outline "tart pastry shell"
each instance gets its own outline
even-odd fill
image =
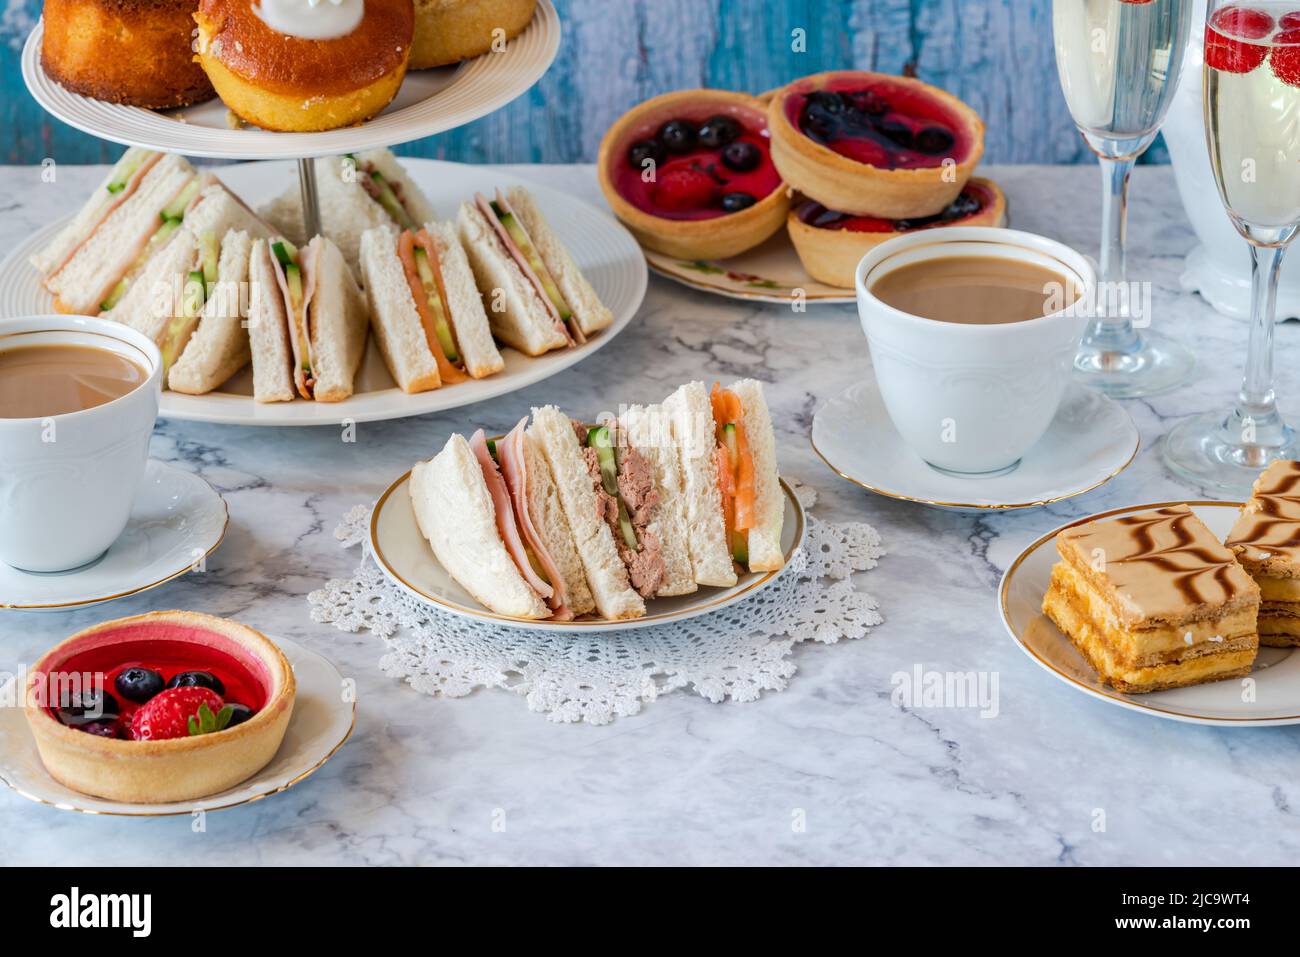
[[[984,125],[973,109],[948,92],[911,78],[856,71],[836,71],[804,77],[777,91],[768,102],[768,127],[770,131],[772,159],[787,185],[831,209],[851,214],[896,219],[936,215],[958,196],[984,153]],[[871,83],[916,89],[945,105],[971,146],[959,162],[927,168],[887,170],[856,161],[814,141],[790,122],[786,112],[787,97],[824,88],[830,83],[859,77],[865,85]]]
[[[790,208],[790,194],[782,183],[747,209],[704,219],[686,220],[668,219],[643,211],[623,197],[614,186],[612,174],[615,164],[623,162],[630,144],[640,137],[637,131],[655,127],[675,117],[701,121],[720,112],[733,115],[752,125],[765,123],[764,107],[760,100],[746,94],[707,89],[675,91],[651,99],[630,110],[609,129],[602,140],[597,161],[599,183],[609,206],[643,247],[681,259],[727,259],[760,244],[780,229]]]
[[[850,289],[854,288],[857,265],[869,250],[887,240],[904,234],[900,231],[878,232],[863,232],[815,227],[801,221],[793,208],[787,218],[788,233],[805,270],[812,278],[829,285]],[[976,178],[970,182],[983,186],[992,198],[985,208],[972,215],[953,222],[953,226],[984,226],[1001,227],[1006,225],[1006,200],[1000,189],[991,180]],[[942,225],[928,229],[943,229]]]
[[[105,738],[64,726],[29,692],[24,711],[46,769],[59,783],[80,792],[111,800],[145,804],[178,802],[220,793],[253,776],[272,760],[282,741],[294,708],[296,685],[291,665],[277,647],[261,633],[232,621],[194,612],[162,611],[106,622],[78,632],[48,652],[33,668],[28,687],[32,689],[48,671],[55,671],[80,649],[95,646],[95,635],[141,625],[175,625],[215,635],[223,648],[235,647],[266,670],[266,704],[245,723],[212,734],[153,741],[135,741]]]

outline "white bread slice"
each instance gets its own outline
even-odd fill
[[[352,395],[355,375],[364,354],[370,324],[368,307],[338,247],[328,238],[318,237],[311,241],[317,245],[315,259],[315,291],[308,307],[310,316],[312,371],[315,381],[313,396],[316,401],[328,402],[341,401]]]
[[[182,228],[177,230],[145,264],[142,270],[132,279],[126,292],[114,308],[103,315],[132,328],[158,343],[169,320],[176,314],[183,299],[183,289],[189,272],[194,269],[198,256],[198,243],[196,235]]]
[[[755,474],[755,523],[748,533],[748,568],[752,571],[767,571],[780,569],[784,563],[781,536],[784,514],[784,495],[780,486],[776,459],[774,431],[761,383],[751,378],[739,380],[727,387],[741,399],[745,433],[754,462]]]
[[[222,237],[218,262],[218,278],[205,303],[201,320],[181,355],[169,371],[168,386],[175,391],[188,394],[201,394],[212,391],[250,361],[251,355],[248,331],[246,327],[248,304],[247,288],[252,239],[244,230],[230,230]]]
[[[176,198],[196,172],[183,157],[168,154],[158,161],[144,178],[134,194],[114,210],[63,266],[46,279],[45,286],[56,298],[59,311],[93,316],[100,312],[100,306],[120,279],[132,269],[161,223],[160,212]]]
[[[702,585],[729,586],[737,583],[735,568],[727,541],[720,494],[713,455],[716,448],[711,404],[707,390],[701,382],[695,381],[682,386],[662,403],[669,418],[681,465],[688,532],[688,544],[696,581]]]
[[[504,361],[496,345],[469,262],[452,223],[425,222],[425,226],[437,250],[451,321],[467,372],[474,378],[482,378],[504,370]]]
[[[361,184],[360,177],[367,175],[362,167],[368,162],[388,180],[399,184],[402,199],[414,222],[422,223],[436,218],[430,202],[405,172],[389,150],[379,149],[357,154],[355,166],[347,156],[322,157],[314,160],[321,231],[339,247],[354,277],[361,277],[360,252],[361,237],[366,230],[394,222],[381,205],[372,199]],[[297,246],[305,245],[309,237],[305,235],[300,188],[295,185],[258,211],[272,226]]]
[[[442,567],[470,594],[493,612],[518,618],[543,619],[551,614],[537,593],[525,581],[508,552],[497,529],[495,508],[480,465],[464,436],[453,433],[440,453],[428,462],[420,462],[413,468],[408,487],[417,523]]]
[[[276,276],[269,241],[260,238],[253,241],[249,261],[249,309],[248,326],[254,378],[254,397],[257,402],[293,401],[297,395],[293,375],[293,359],[289,340],[285,304]]]
[[[512,209],[516,213],[563,296],[569,305],[583,333],[589,335],[612,324],[613,313],[603,304],[567,249],[549,226],[529,191],[520,185],[507,190],[507,199]]]
[[[133,278],[124,295],[107,316],[130,326],[156,341],[181,301],[181,294],[188,272],[195,268],[198,254],[198,237],[207,231],[220,240],[231,229],[245,230],[254,236],[269,237],[268,227],[253,214],[221,183],[213,183],[202,190],[192,208],[185,214],[182,227],[145,264],[143,269]]]
[[[567,605],[575,616],[591,613],[596,606],[551,470],[536,440],[525,434],[524,445],[524,459],[527,478],[525,493],[529,516],[548,553],[559,571],[565,587]]]
[[[405,273],[397,253],[398,230],[391,225],[380,225],[362,233],[360,248],[360,269],[370,309],[376,342],[391,374],[401,389],[408,393],[417,393],[441,387],[441,377],[415,304],[412,299]]]
[[[491,226],[473,203],[465,202],[459,209],[457,224],[460,238],[482,296],[492,333],[503,342],[530,356],[537,356],[568,345],[568,340],[555,327],[549,312],[537,292],[516,263],[503,249]]]
[[[645,601],[631,588],[626,568],[618,552],[608,525],[601,518],[595,493],[570,418],[555,407],[533,408],[532,422],[527,432],[528,437],[534,439],[550,467],[564,512],[597,608],[603,617],[611,621],[644,616]]]
[[[670,596],[691,593],[697,590],[688,544],[687,521],[679,457],[673,441],[668,417],[660,405],[629,407],[618,420],[628,444],[647,459],[654,471],[655,483],[661,497],[645,530],[659,542],[664,563],[664,580],[656,596]]]
[[[96,188],[78,212],[59,232],[49,244],[31,256],[29,260],[34,267],[43,274],[48,274],[64,261],[77,245],[83,241],[99,222],[105,210],[116,201],[118,194],[110,192],[108,188],[124,170],[136,167],[153,155],[153,151],[133,146],[126,151]]]

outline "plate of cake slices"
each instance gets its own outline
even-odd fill
[[[951,225],[1006,225],[1006,199],[995,182],[971,176],[983,152],[983,124],[973,109],[944,91],[915,79],[861,71],[839,71],[802,78],[760,97],[714,89],[681,90],[655,97],[630,109],[604,134],[596,168],[607,203],[641,243],[653,271],[696,289],[735,298],[772,302],[853,303],[855,266],[872,247],[902,233]]]
[[[621,630],[674,622],[715,611],[758,593],[781,574],[804,537],[804,518],[798,499],[777,473],[774,435],[760,383],[743,379],[726,387],[689,382],[658,404],[622,406],[619,414],[595,423],[574,420],[555,406],[536,408],[506,436],[454,433],[438,451],[393,483],[374,506],[370,529],[370,551],[388,578],[406,594],[435,609],[494,625],[549,631]]]
[[[1007,569],[998,592],[1002,620],[1016,644],[1041,667],[1078,691],[1127,709],[1178,721],[1223,726],[1300,724],[1300,560],[1300,462],[1276,462],[1261,474],[1249,503],[1163,502],[1116,509],[1072,522],[1034,541]]]
[[[167,370],[160,414],[167,418],[247,425],[336,425],[422,414],[471,404],[531,385],[581,361],[626,328],[643,300],[648,276],[644,260],[632,236],[609,215],[558,190],[530,186],[482,167],[423,160],[399,161],[386,149],[315,160],[322,235],[307,236],[292,162],[257,162],[201,173],[181,156],[134,148],[127,151],[74,216],[27,237],[0,265],[0,316],[42,315],[57,312],[97,315],[129,324],[158,343]]]
[[[544,74],[557,53],[562,29],[551,0],[498,0],[488,6],[471,0],[445,0],[435,3],[390,0],[164,0],[148,4],[124,4],[108,0],[46,0],[42,18],[27,39],[21,61],[23,80],[36,101],[55,117],[81,131],[113,142],[206,157],[244,160],[339,154],[416,140],[457,127],[497,110],[525,92]]]

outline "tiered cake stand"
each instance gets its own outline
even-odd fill
[[[554,60],[561,40],[560,22],[551,0],[539,0],[533,22],[501,52],[492,52],[455,66],[408,73],[397,96],[383,113],[360,126],[315,133],[281,133],[231,125],[228,110],[218,98],[198,106],[166,111],[152,111],[99,101],[70,92],[46,76],[39,61],[44,24],[38,23],[23,48],[22,75],[31,94],[51,115],[77,129],[111,142],[198,157],[264,162],[221,168],[220,178],[255,209],[293,184],[295,162],[310,233],[317,216],[312,158],[396,145],[450,130],[498,110],[534,86]],[[259,405],[251,399],[251,375],[247,369],[212,393],[198,397],[164,391],[160,414],[176,419],[250,425],[308,425],[395,418],[455,408],[515,391],[562,371],[601,347],[628,324],[643,299],[647,282],[645,261],[634,239],[608,214],[559,191],[529,185],[541,207],[615,317],[615,324],[584,346],[531,359],[506,349],[506,369],[495,376],[409,396],[395,386],[375,348],[369,348],[356,378],[356,395],[342,403],[291,402]],[[491,192],[517,182],[491,169],[426,160],[403,160],[409,172],[429,197],[440,218],[452,218],[460,203],[477,191]],[[53,302],[27,258],[51,239],[63,224],[60,220],[24,239],[0,265],[0,316],[52,313]]]

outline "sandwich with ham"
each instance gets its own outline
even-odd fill
[[[478,194],[459,208],[457,226],[478,286],[484,297],[492,330],[496,338],[530,356],[585,343],[589,337],[612,323],[612,313],[600,300],[568,251],[545,220],[528,190],[515,186],[504,193],[498,191],[494,199]]]
[[[55,306],[60,312],[91,315],[110,310],[122,296],[134,275],[163,247],[181,225],[200,193],[203,183],[191,164],[182,157],[142,150],[129,150],[68,226],[31,259],[44,275],[44,285],[55,296]]]
[[[337,246],[325,237],[316,236],[301,249],[284,237],[254,240],[250,254],[248,324],[253,370],[255,400],[262,402],[290,401],[297,397],[328,402],[340,401],[351,396],[356,372],[364,353],[370,323],[366,303]]]
[[[737,582],[736,566],[753,571],[779,570],[785,561],[781,543],[784,506],[775,457],[775,436],[760,382],[744,378],[724,389],[716,383],[710,393],[701,382],[686,383],[664,402],[681,468],[690,555],[697,584],[729,586]]]
[[[524,419],[502,441],[489,445],[481,429],[468,439],[455,433],[435,457],[414,467],[408,487],[417,521],[440,564],[476,599],[495,613],[515,618],[568,620],[590,613],[596,606],[548,464],[528,437]]]
[[[418,230],[420,225],[436,219],[432,205],[388,149],[377,149],[358,153],[315,159],[314,163],[321,231],[337,245],[355,278],[361,280],[361,239],[365,231],[390,224],[400,230]],[[261,209],[262,215],[274,228],[297,245],[305,245],[307,239],[302,212],[301,191],[295,186]]]
[[[430,223],[404,231],[387,224],[366,231],[361,238],[361,270],[377,345],[395,381],[405,392],[416,393],[500,372],[505,365],[494,341],[467,259],[451,224]]]
[[[454,434],[439,454],[414,468],[408,488],[419,526],[443,567],[477,600],[498,614],[517,618],[566,620],[592,613],[610,621],[641,617],[654,598],[692,593],[701,585],[735,585],[740,572],[778,570],[785,560],[779,545],[783,510],[770,420],[760,384],[749,379],[709,392],[698,382],[682,387],[662,405],[629,407],[618,417],[593,425],[575,421],[554,406],[533,408],[531,425],[525,419],[495,445],[480,431],[469,439]]]

